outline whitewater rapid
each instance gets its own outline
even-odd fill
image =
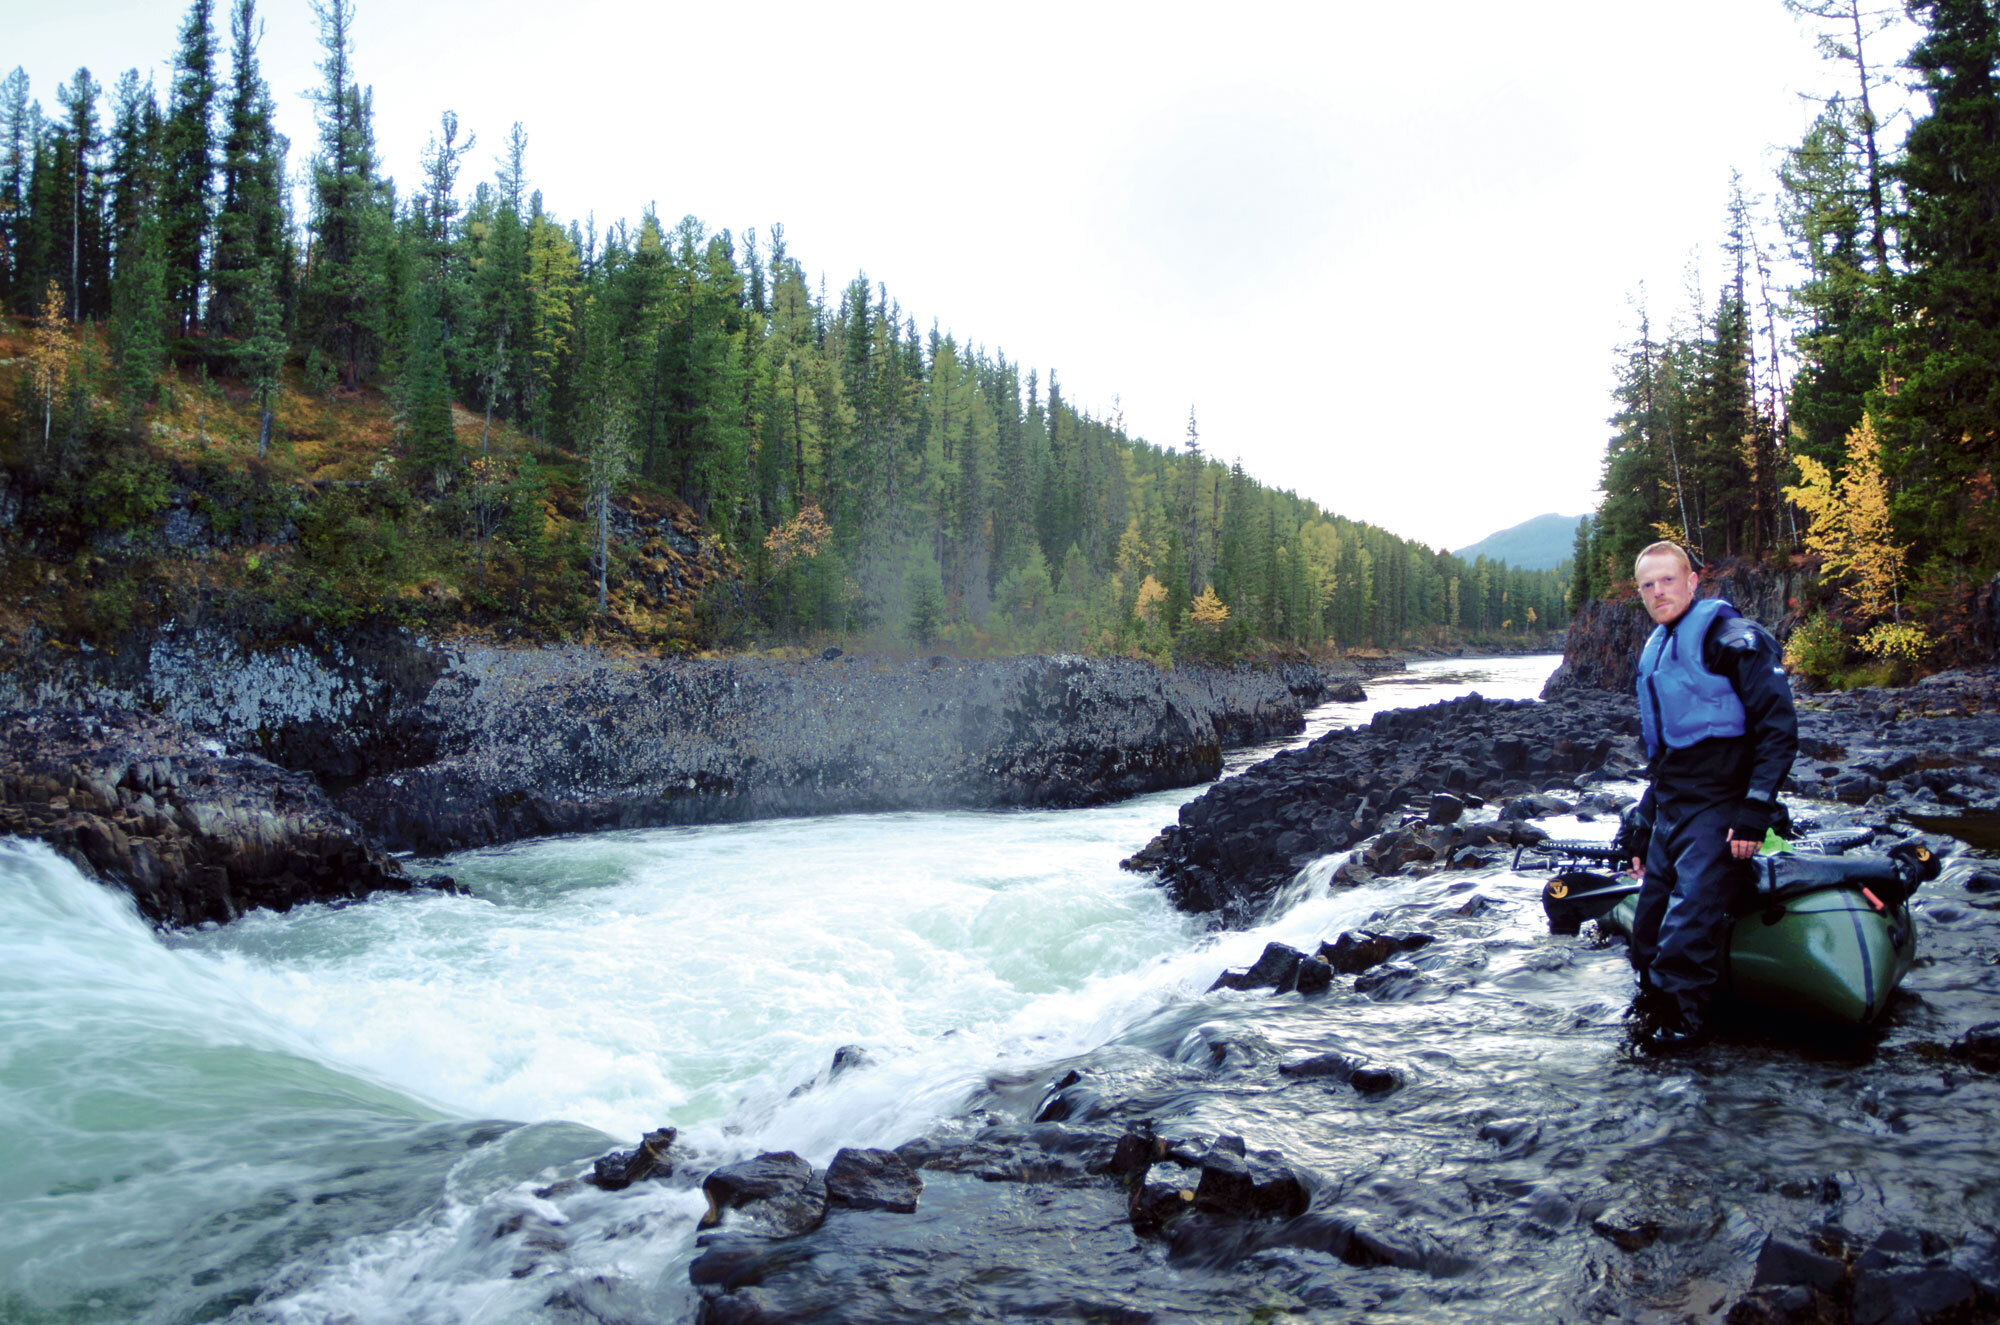
[[[1394,902],[1393,889],[1337,894],[1310,887],[1259,930],[1219,935],[1173,910],[1150,880],[1118,869],[1198,788],[1076,811],[878,814],[614,833],[515,844],[440,861],[468,893],[379,896],[362,905],[254,913],[228,926],[160,936],[115,891],[90,882],[42,846],[0,841],[0,1321],[541,1321],[566,1300],[609,1315],[674,1319],[690,1309],[685,1271],[699,1194],[663,1188],[610,1195],[552,1186],[652,1127],[675,1125],[683,1148],[708,1166],[767,1149],[792,1149],[823,1165],[840,1146],[892,1146],[955,1114],[989,1079],[1098,1047],[1160,1011],[1200,999],[1221,966],[1246,964],[1273,938],[1303,947]],[[1317,710],[1308,733],[1475,688],[1492,697],[1532,696],[1554,660],[1425,664],[1412,682],[1374,686],[1370,702]],[[829,1080],[835,1049],[861,1046],[873,1065]]]

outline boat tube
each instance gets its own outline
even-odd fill
[[[1919,843],[1898,844],[1881,854],[1832,855],[1866,836],[1820,834],[1803,840],[1788,851],[1761,855],[1746,863],[1746,882],[1732,904],[1722,991],[1729,997],[1862,1026],[1876,1019],[1914,960],[1917,930],[1907,902],[1918,886],[1939,873],[1938,859]],[[1586,920],[1629,938],[1641,883],[1629,874],[1611,875],[1580,866],[1623,863],[1620,851],[1609,843],[1553,840],[1522,848],[1515,860],[1537,855],[1560,871],[1543,888],[1543,903],[1552,934],[1576,934]]]

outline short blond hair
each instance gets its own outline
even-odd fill
[[[1684,573],[1693,575],[1694,569],[1690,556],[1682,546],[1674,542],[1663,540],[1652,543],[1637,554],[1634,561],[1634,575],[1636,580],[1639,576],[1638,567],[1640,562],[1651,556],[1669,556],[1679,563]]]

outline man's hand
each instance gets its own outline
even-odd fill
[[[1631,858],[1629,874],[1634,878],[1643,879],[1645,871],[1643,861],[1640,857],[1635,856]]]
[[[1761,845],[1761,840],[1752,840],[1738,837],[1734,829],[1730,829],[1727,836],[1731,854],[1736,860],[1748,860],[1756,855]]]

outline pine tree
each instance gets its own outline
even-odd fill
[[[217,88],[214,76],[213,0],[191,0],[180,34],[163,135],[164,176],[161,200],[170,312],[184,334],[197,327],[205,290],[214,206],[213,111]]]

